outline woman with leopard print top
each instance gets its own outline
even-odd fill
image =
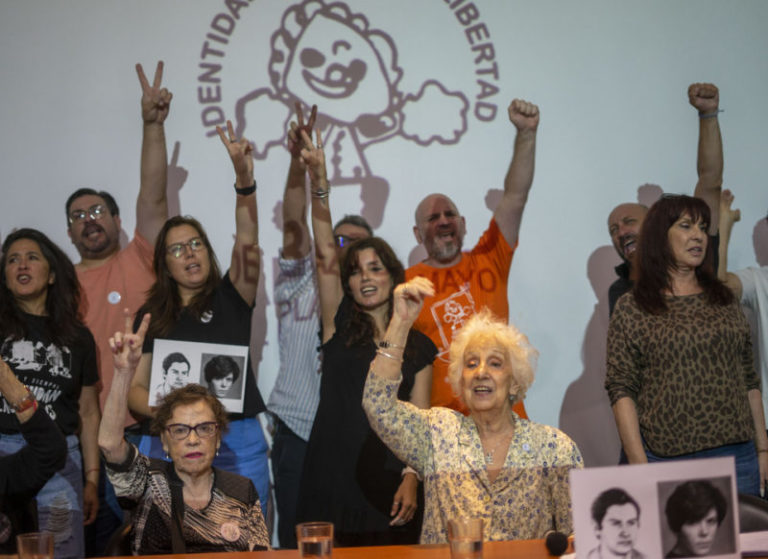
[[[768,478],[768,443],[759,380],[754,368],[749,326],[733,294],[716,278],[712,264],[715,247],[708,243],[707,228],[710,221],[710,209],[703,200],[682,196],[663,196],[648,212],[643,222],[638,249],[639,273],[634,289],[620,299],[611,318],[608,335],[606,388],[609,394],[624,451],[629,463],[717,456],[735,456],[738,492],[758,494]]]

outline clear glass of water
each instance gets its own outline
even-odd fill
[[[54,553],[54,543],[53,534],[49,532],[35,532],[17,535],[17,547],[19,559],[53,559]]]
[[[448,537],[452,559],[482,559],[483,529],[483,518],[460,518],[448,520]]]
[[[301,559],[326,559],[332,557],[333,528],[333,524],[329,522],[307,522],[296,525],[298,547]]]

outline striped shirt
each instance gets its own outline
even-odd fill
[[[280,367],[275,384],[267,405],[268,409],[277,416],[297,435],[304,440],[308,440],[319,402],[320,374],[318,297],[313,258],[309,254],[303,258],[295,260],[279,258],[279,273],[275,282],[274,298],[278,319],[278,333],[280,353]]]

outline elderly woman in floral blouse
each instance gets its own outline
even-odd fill
[[[532,382],[537,352],[517,329],[495,320],[487,309],[472,317],[455,337],[450,349],[449,382],[470,410],[469,418],[447,408],[419,409],[409,403],[397,400],[402,355],[409,329],[421,309],[424,297],[432,295],[434,291],[430,280],[418,277],[395,288],[393,315],[384,338],[371,365],[364,394],[363,405],[372,427],[395,454],[423,477],[426,503],[420,543],[438,543],[447,541],[446,520],[460,517],[479,517],[484,519],[486,540],[497,540],[542,538],[547,530],[555,529],[568,534],[573,532],[569,491],[569,469],[583,467],[581,455],[574,442],[557,429],[522,419],[512,411],[512,405],[523,396]]]

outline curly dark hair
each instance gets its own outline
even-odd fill
[[[149,290],[147,294],[147,300],[137,313],[138,318],[149,312],[152,317],[147,336],[151,338],[162,337],[169,332],[178,319],[183,308],[181,299],[176,281],[172,278],[166,262],[166,244],[168,234],[173,228],[184,225],[189,225],[197,231],[207,249],[210,261],[210,271],[206,282],[201,292],[194,296],[187,308],[198,318],[209,308],[215,290],[221,280],[221,274],[217,259],[210,242],[201,224],[195,219],[189,216],[174,216],[166,221],[158,235],[155,245],[154,258],[154,269],[156,281]]]
[[[650,314],[661,314],[667,310],[664,291],[671,289],[670,270],[674,269],[676,265],[668,239],[668,231],[682,215],[687,214],[695,221],[700,219],[708,225],[711,219],[710,210],[706,203],[700,199],[684,195],[663,195],[649,210],[644,219],[640,234],[637,259],[638,267],[638,278],[633,289],[634,296],[639,307]],[[710,304],[719,305],[730,305],[734,300],[733,294],[716,276],[714,261],[715,243],[707,242],[705,257],[703,262],[695,271],[696,277]]]
[[[714,508],[717,514],[718,526],[724,520],[727,510],[727,501],[721,492],[709,480],[691,480],[678,485],[666,501],[665,512],[669,528],[675,533],[679,533],[683,525],[699,522]]]
[[[229,422],[227,412],[221,402],[204,387],[198,384],[191,383],[171,391],[160,401],[150,425],[150,433],[158,436],[164,431],[175,409],[180,406],[191,405],[201,401],[205,401],[213,412],[218,427],[219,433],[223,434],[227,430]]]
[[[376,237],[369,237],[360,239],[352,243],[343,258],[340,271],[343,290],[346,296],[354,300],[349,284],[349,279],[359,268],[358,254],[362,251],[370,248],[374,250],[391,277],[393,287],[404,282],[405,278],[404,268],[392,249],[383,239]],[[375,336],[376,328],[373,318],[354,304],[351,319],[341,326],[341,333],[346,340],[347,347],[371,343]],[[392,309],[393,291],[389,293],[389,317],[391,318]]]
[[[64,345],[76,342],[78,338],[78,331],[84,326],[80,310],[80,287],[73,264],[66,254],[42,232],[31,228],[21,228],[8,235],[2,244],[2,257],[0,257],[0,335],[14,339],[19,339],[27,335],[27,325],[20,307],[8,287],[5,271],[7,262],[8,251],[12,244],[21,239],[31,240],[37,244],[54,277],[53,283],[48,285],[45,306],[47,332],[55,345]]]

